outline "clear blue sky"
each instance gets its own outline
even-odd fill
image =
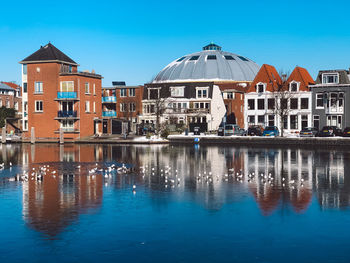
[[[6,1],[1,3],[0,30],[0,81],[20,81],[20,66],[18,62],[38,49],[49,41],[81,65],[80,70],[93,69],[104,77],[103,86],[109,86],[112,80],[125,80],[129,86],[147,83],[164,67],[173,60],[183,55],[199,51],[205,45],[212,41],[223,47],[223,50],[249,57],[260,65],[265,63],[273,65],[279,70],[291,70],[297,65],[307,68],[314,79],[319,69],[350,68],[350,1],[274,1],[251,0],[247,1],[180,1],[102,1],[38,1]]]

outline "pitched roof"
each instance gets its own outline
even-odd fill
[[[1,82],[0,83],[0,90],[6,90],[13,91],[14,89],[6,84]]]
[[[315,83],[308,71],[304,68],[300,67],[296,67],[288,78],[287,83],[288,84],[293,81],[301,82],[300,83],[300,85],[299,90],[304,91],[309,91],[308,85],[310,85],[315,84]]]
[[[12,82],[1,82],[1,83],[6,85],[15,90],[22,88],[18,85]]]
[[[256,84],[260,83],[266,83],[266,90],[269,91],[277,90],[278,86],[278,84],[282,84],[282,80],[275,67],[267,64],[263,64],[253,81],[247,92],[256,92]]]
[[[39,62],[48,61],[54,61],[65,62],[70,64],[77,65],[77,63],[70,58],[61,51],[55,47],[55,46],[50,43],[46,44],[48,45],[43,46],[38,50],[20,62],[21,63]]]

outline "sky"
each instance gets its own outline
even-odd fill
[[[312,77],[316,78],[318,70],[327,69],[349,69],[350,65],[350,1],[288,1],[264,0],[236,1],[209,1],[205,0],[179,1],[118,1],[47,1],[19,1],[6,1],[1,3],[0,30],[0,80],[21,82],[21,68],[18,62],[38,50],[41,46],[50,42],[80,65],[80,70],[94,70],[103,76],[103,86],[111,86],[112,80],[125,81],[127,85],[142,85],[151,81],[161,69],[174,60],[185,55],[200,51],[208,43],[213,42],[221,46],[223,50],[248,57],[259,65],[268,64],[275,66],[278,71],[291,72],[295,66],[305,67],[310,73]]]

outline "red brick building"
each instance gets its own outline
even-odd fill
[[[20,62],[22,65],[23,99],[23,127],[24,137],[31,137],[32,128],[34,128],[34,133],[36,138],[59,138],[60,128],[64,133],[64,137],[74,139],[95,134],[99,128],[99,124],[95,121],[101,116],[101,75],[86,71],[82,72],[78,72],[78,64],[50,43],[41,48],[37,51]]]
[[[142,106],[143,86],[134,86],[116,85],[112,87],[102,87],[102,114],[103,130],[103,134],[118,134],[122,133],[121,123],[129,123],[129,131],[136,132],[136,125],[138,122],[138,118],[142,113]]]
[[[21,87],[15,83],[11,82],[0,82],[0,107],[12,108],[16,110],[17,112],[14,118],[9,119],[9,117],[6,121],[6,129],[7,133],[19,132],[21,129],[21,122],[22,108]]]

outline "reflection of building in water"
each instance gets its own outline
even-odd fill
[[[321,151],[316,155],[315,164],[315,189],[317,193],[318,200],[320,204],[323,208],[344,208],[350,206],[350,185],[349,178],[345,177],[344,175],[349,173],[349,162],[348,160],[350,157],[349,153],[340,152],[336,151]]]
[[[291,203],[295,211],[300,212],[306,209],[311,201],[312,191],[312,173],[313,161],[312,156],[308,151],[292,149],[281,150],[271,149],[249,149],[245,157],[246,168],[245,171],[245,180],[254,195],[261,210],[266,214],[268,214],[275,210],[280,203]],[[255,175],[253,180],[249,179],[248,174]],[[274,179],[269,179],[270,176]]]
[[[49,238],[53,238],[71,224],[78,219],[80,213],[84,213],[101,206],[103,191],[103,175],[87,175],[85,167],[80,170],[70,163],[75,161],[88,162],[95,162],[95,146],[66,145],[59,147],[45,145],[46,150],[40,146],[23,145],[23,157],[22,161],[25,165],[25,167],[29,172],[45,164],[49,164],[51,172],[47,172],[42,182],[35,180],[30,180],[27,182],[23,182],[23,215],[28,225],[38,231],[45,233]],[[54,170],[58,173],[52,174]]]

